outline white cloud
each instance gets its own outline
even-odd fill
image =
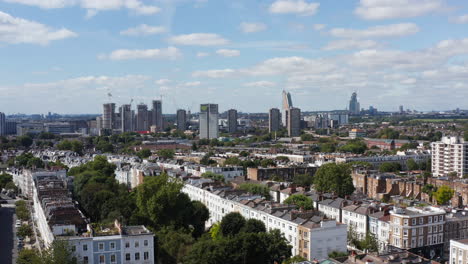
[[[201,82],[199,81],[194,81],[192,82],[187,82],[183,84],[183,86],[188,87],[196,87],[201,85]]]
[[[235,57],[240,56],[240,52],[239,50],[225,49],[220,49],[216,51],[216,55],[217,54],[224,57]]]
[[[415,17],[434,12],[439,11],[445,8],[442,0],[360,0],[359,6],[355,10],[355,14],[364,19],[371,20],[389,19],[398,18],[406,18]]]
[[[209,56],[210,54],[206,52],[197,52],[196,56],[199,58],[201,58]]]
[[[246,83],[242,86],[249,87],[263,87],[261,88],[268,87],[273,87],[277,84],[276,83],[269,81],[255,81],[257,82],[252,82]]]
[[[76,33],[64,28],[60,29],[54,29],[40,23],[20,18],[14,17],[6,13],[0,11],[0,42],[10,43],[12,44],[25,43],[45,45],[52,41],[75,37],[79,36]]]
[[[172,82],[171,80],[167,79],[160,79],[158,80],[157,80],[154,82],[158,85],[166,85]]]
[[[223,69],[217,70],[197,71],[192,74],[193,77],[220,78],[224,78],[248,76],[272,76],[289,74],[318,73],[329,71],[335,67],[333,64],[321,59],[309,59],[301,57],[279,57],[266,60],[256,65],[249,68],[239,69]]]
[[[234,76],[236,73],[236,71],[231,69],[224,69],[220,70],[216,70],[200,71],[196,71],[192,73],[192,76],[194,77],[198,77],[217,78],[224,78]]]
[[[45,9],[53,9],[69,7],[75,6],[79,6],[83,8],[88,10],[87,15],[88,18],[96,15],[98,11],[116,10],[123,9],[128,9],[133,11],[137,14],[144,15],[151,15],[160,12],[160,8],[156,6],[143,4],[140,0],[1,0],[9,3],[24,4],[22,5],[34,6]]]
[[[267,26],[263,23],[250,23],[244,22],[240,24],[240,28],[242,32],[247,33],[253,33],[263,31],[267,29]]]
[[[462,24],[467,24],[468,22],[468,14],[463,15],[459,16],[453,20],[457,23]]]
[[[175,47],[169,47],[165,49],[147,49],[143,50],[135,49],[132,50],[128,49],[122,49],[116,50],[112,52],[107,56],[100,56],[101,60],[105,58],[112,60],[122,60],[145,59],[166,59],[173,60],[177,59],[182,56],[180,50]]]
[[[224,45],[229,43],[230,42],[217,34],[207,33],[192,33],[194,34],[189,34],[174,36],[169,38],[169,42],[178,45],[183,45],[204,46],[215,46]]]
[[[335,28],[330,30],[330,34],[335,37],[346,38],[368,38],[391,37],[400,37],[414,34],[420,31],[419,27],[415,24],[411,23],[401,23],[399,24],[393,24],[380,26],[376,26],[361,30],[355,29]]]
[[[167,31],[165,27],[159,26],[150,26],[146,24],[141,24],[141,25],[131,28],[129,28],[120,32],[121,35],[132,36],[145,36],[163,33]]]
[[[298,14],[302,15],[307,16],[315,15],[319,8],[320,4],[311,2],[309,3],[303,0],[276,0],[269,8],[270,13],[279,14]]]
[[[346,40],[341,40],[333,41],[329,42],[326,46],[321,49],[326,50],[342,50],[361,49],[367,49],[374,48],[378,46],[378,43],[372,40],[362,40],[348,39],[344,39]]]
[[[319,31],[325,29],[326,25],[324,24],[314,24],[313,27],[314,30]]]

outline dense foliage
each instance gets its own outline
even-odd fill
[[[313,203],[312,199],[308,197],[303,194],[294,194],[290,196],[283,202],[286,204],[291,204],[295,205],[299,208],[301,208],[305,210],[312,210],[313,208]]]
[[[453,196],[454,194],[454,190],[447,186],[443,185],[444,186],[440,186],[433,194],[436,200],[439,205],[444,205],[448,203]]]
[[[74,176],[74,195],[84,211],[94,222],[108,221],[112,221],[116,219],[121,219],[124,223],[128,223],[133,214],[135,206],[135,200],[132,193],[129,192],[127,186],[118,183],[115,179],[114,171],[116,166],[108,162],[105,156],[97,156],[94,160],[83,165],[69,169],[68,176]]]
[[[205,236],[193,245],[183,263],[190,264],[197,264],[201,263],[208,264],[216,264],[220,263],[231,264],[245,263],[246,264],[270,264],[276,262],[280,263],[285,260],[290,258],[291,254],[291,248],[282,234],[276,229],[269,232],[265,232],[266,228],[262,222],[254,220],[245,220],[239,213],[229,213],[222,219],[220,229],[225,231],[220,233],[214,238],[211,236]]]
[[[42,251],[42,255],[35,249],[23,249],[19,252],[16,264],[79,264],[71,251],[67,242],[58,240],[55,240],[49,248]]]
[[[241,189],[245,191],[247,191],[253,194],[262,195],[260,196],[266,197],[264,198],[268,200],[271,198],[270,195],[268,186],[262,184],[250,183],[243,183],[238,187]]]
[[[320,192],[329,192],[334,193],[341,197],[352,194],[355,189],[352,180],[350,167],[346,164],[341,164],[329,163],[323,165],[319,168],[314,176],[314,185],[316,190]]]
[[[358,154],[363,154],[367,150],[367,146],[365,142],[364,142],[360,139],[354,139],[349,141],[338,149],[342,152],[344,152]]]
[[[77,140],[67,140],[65,139],[58,143],[56,147],[60,150],[66,150],[73,151],[81,155],[83,154],[83,151],[84,147],[82,142]]]
[[[313,176],[312,176],[308,174],[296,174],[293,179],[293,183],[297,185],[298,186],[305,187],[309,187],[312,185],[313,181]]]
[[[379,167],[379,171],[383,173],[388,172],[398,172],[402,170],[401,164],[396,162],[383,162]]]

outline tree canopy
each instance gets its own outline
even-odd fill
[[[454,194],[454,190],[447,186],[443,185],[442,185],[434,192],[434,196],[436,200],[439,205],[443,205],[447,203],[452,198]]]
[[[270,195],[268,186],[262,184],[252,183],[243,183],[238,187],[242,190],[265,197],[265,199],[269,200],[271,197]]]
[[[312,210],[313,208],[313,203],[312,199],[308,197],[303,194],[294,194],[290,196],[283,202],[286,204],[292,204],[297,206],[305,210]]]
[[[247,264],[270,264],[275,262],[279,263],[291,257],[291,247],[279,230],[275,229],[269,232],[265,232],[266,229],[263,223],[257,220],[245,220],[239,213],[230,213],[222,219],[219,229],[222,230],[224,222],[225,232],[217,232],[217,235],[207,236],[195,243],[186,257],[183,263],[190,264],[196,264],[200,263],[209,264],[219,264],[217,263],[232,264],[244,263]]]
[[[314,185],[317,191],[322,192],[329,192],[334,193],[341,197],[352,194],[355,189],[352,180],[350,167],[346,164],[341,164],[329,163],[323,165],[319,168],[314,176]]]

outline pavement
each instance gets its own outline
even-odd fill
[[[15,200],[9,200],[7,204],[2,204],[0,208],[0,232],[1,236],[0,241],[0,263],[3,263],[7,264],[14,263],[13,260],[16,260],[17,254],[16,243],[16,231],[14,225],[16,220],[15,213],[15,208],[14,204]]]

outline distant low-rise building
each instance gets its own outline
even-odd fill
[[[366,131],[361,129],[351,129],[349,132],[349,137],[353,139],[359,138],[363,138],[366,137]]]

